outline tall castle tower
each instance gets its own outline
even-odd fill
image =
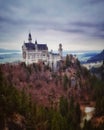
[[[28,38],[29,43],[33,42],[32,41],[32,37],[30,32]]]
[[[62,48],[62,44],[60,42],[59,47],[59,49],[58,49],[60,57],[62,58],[62,54],[63,50]]]

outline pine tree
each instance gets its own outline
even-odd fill
[[[69,83],[69,81],[67,75],[65,74],[63,78],[63,86],[64,90],[67,90]]]
[[[67,116],[68,110],[68,102],[66,98],[62,97],[61,96],[59,106],[59,110],[62,116],[65,117]]]
[[[65,63],[66,67],[69,67],[71,64],[70,58],[68,54],[67,53]]]

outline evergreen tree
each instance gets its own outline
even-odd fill
[[[85,120],[84,125],[84,126],[83,130],[93,130],[93,128],[91,122],[92,121],[89,121]]]
[[[67,125],[66,118],[63,117],[59,114],[61,113],[55,112],[54,112],[52,120],[51,129],[52,130],[67,130]]]
[[[66,67],[69,67],[71,64],[70,58],[68,54],[67,53],[65,63]]]
[[[62,97],[61,96],[59,106],[59,110],[62,116],[65,117],[67,116],[68,110],[68,102],[66,98]]]
[[[69,83],[69,81],[67,75],[65,74],[63,78],[63,86],[64,90],[67,90]]]
[[[77,103],[75,107],[75,109],[74,116],[73,114],[76,124],[78,124],[79,125],[81,121],[81,112],[79,103]]]

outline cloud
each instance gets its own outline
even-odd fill
[[[90,5],[91,4],[95,4],[104,3],[104,0],[89,0]]]
[[[0,38],[1,42],[11,42],[12,45],[14,41],[15,41],[20,39],[21,41],[23,35],[29,31],[30,29],[36,35],[40,35],[40,38],[43,37],[43,41],[46,36],[51,39],[50,40],[54,39],[58,41],[59,39],[49,30],[52,30],[55,34],[59,33],[60,39],[64,40],[68,42],[71,38],[78,36],[78,37],[83,39],[83,37],[95,39],[96,38],[101,39],[99,38],[103,39],[104,33],[104,16],[103,14],[104,10],[102,2],[104,1],[100,0],[51,0],[41,0],[37,0],[39,1],[33,0],[29,0],[31,1],[25,0],[20,0],[16,1],[12,0],[0,0]],[[52,37],[53,34],[55,38]],[[65,35],[67,35],[67,39],[66,37]]]
[[[84,31],[81,32],[84,33],[84,34],[93,38],[99,38],[104,39],[104,22],[99,23],[85,22],[75,22],[71,23],[72,25],[73,26],[74,26],[79,29]]]

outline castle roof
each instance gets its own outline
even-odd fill
[[[28,43],[24,43],[24,44],[28,51],[29,50],[36,50],[36,48],[39,50],[48,50],[47,44],[40,44]]]

